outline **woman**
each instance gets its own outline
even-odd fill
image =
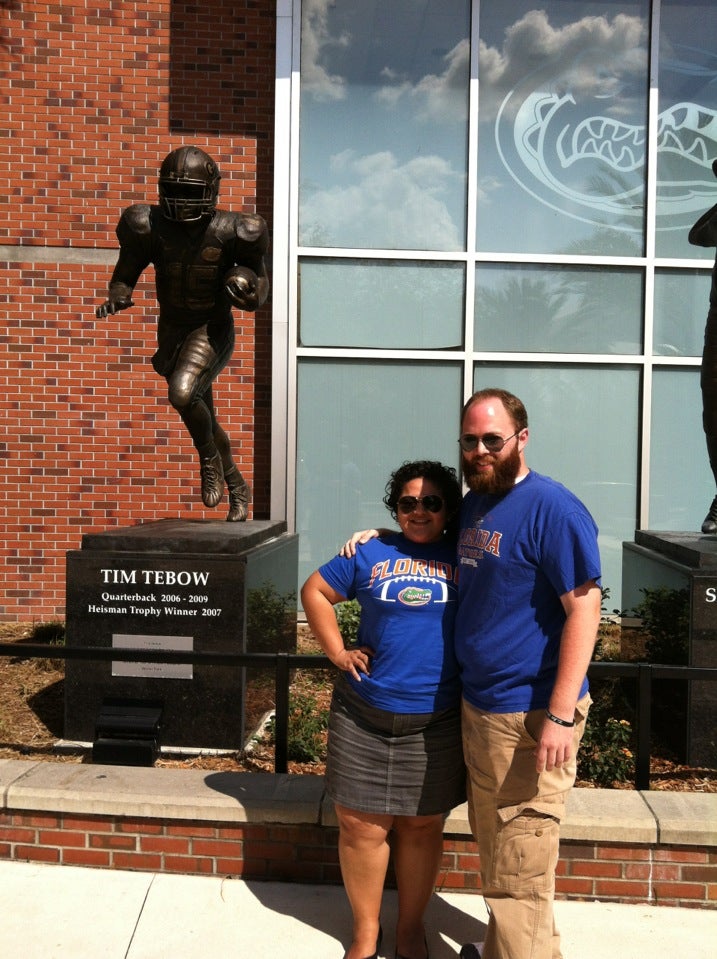
[[[461,503],[461,490],[454,470],[432,461],[404,462],[387,483],[384,501],[401,530],[359,546],[351,558],[337,556],[312,574],[302,588],[303,606],[310,628],[339,672],[331,705],[326,776],[326,790],[334,802],[339,824],[339,857],[346,891],[353,913],[353,939],[344,959],[374,959],[380,943],[380,906],[389,857],[390,832],[398,892],[396,959],[428,959],[423,915],[434,888],[441,859],[444,815],[465,798],[459,710],[460,684],[451,642],[456,605],[455,530],[453,524]],[[355,597],[362,606],[358,643],[346,649],[338,628],[333,605]]]

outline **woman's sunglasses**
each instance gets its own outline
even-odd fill
[[[437,513],[443,508],[444,504],[442,497],[433,494],[422,497],[406,496],[400,497],[397,504],[398,509],[401,513],[408,514],[416,510],[419,503],[426,510],[432,513]]]

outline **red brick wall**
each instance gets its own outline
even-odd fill
[[[178,821],[44,813],[9,813],[0,813],[0,858],[94,867],[210,875],[233,875],[245,878],[334,884],[341,883],[337,849],[337,830],[320,826]],[[717,860],[714,849],[691,846],[650,846],[625,844],[563,842],[556,878],[556,898],[717,909]],[[480,893],[479,854],[473,840],[445,837],[442,867],[437,886],[444,891]]]
[[[671,845],[657,846],[623,843],[562,841],[560,847],[560,856],[556,872],[556,895],[557,899],[588,900],[708,908],[717,908],[717,861],[713,848]],[[473,892],[481,889],[479,870],[480,858],[476,844],[471,840],[445,839],[442,884],[446,890]]]
[[[211,153],[223,172],[219,205],[228,209],[260,212],[271,226],[275,33],[274,0],[231,0],[120,2],[0,0],[0,175],[7,188],[0,202],[0,346],[1,466],[0,621],[44,620],[64,616],[65,551],[79,548],[82,532],[170,517],[225,519],[225,502],[212,512],[201,506],[193,446],[165,397],[165,385],[149,365],[155,334],[152,268],[139,283],[133,309],[102,321],[94,319],[94,307],[104,299],[117,247],[114,229],[122,209],[135,202],[155,200],[158,167],[164,154],[182,143],[194,143]],[[253,518],[268,517],[271,343],[269,304],[256,315],[237,313],[237,344],[233,360],[216,382],[219,418],[233,439],[237,463],[253,487]],[[107,251],[108,262],[98,262],[98,251]]]

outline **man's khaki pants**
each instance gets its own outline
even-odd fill
[[[543,709],[522,713],[487,713],[463,701],[463,737],[465,758],[468,769],[468,800],[470,824],[480,852],[482,892],[490,914],[487,936],[482,954],[483,959],[561,959],[560,940],[553,919],[555,876],[559,844],[559,827],[565,811],[565,803],[576,776],[576,757],[591,700],[588,694],[579,701],[576,708],[572,760],[562,767],[538,774],[535,767],[536,736],[546,716]]]

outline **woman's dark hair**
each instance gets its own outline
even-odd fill
[[[445,502],[448,520],[446,530],[449,535],[456,536],[458,527],[458,516],[462,499],[462,491],[455,469],[436,461],[421,460],[405,462],[392,473],[386,485],[383,501],[395,521],[397,517],[397,505],[405,484],[414,479],[427,479],[436,486]]]

